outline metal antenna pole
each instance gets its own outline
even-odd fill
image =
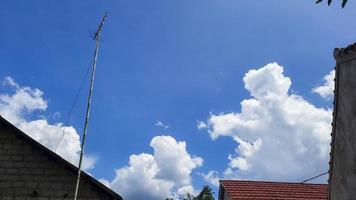
[[[90,109],[91,105],[91,101],[93,90],[95,74],[97,61],[98,51],[99,50],[100,36],[102,29],[108,15],[108,13],[106,12],[100,24],[96,33],[95,34],[94,39],[96,42],[96,46],[94,54],[94,58],[91,76],[90,87],[88,98],[86,113],[86,116],[84,125],[84,129],[81,147],[79,163],[78,170],[76,185],[75,189],[74,200],[77,200],[78,193],[80,181],[81,171],[82,162],[83,158],[83,154],[86,140],[87,131],[89,119]]]

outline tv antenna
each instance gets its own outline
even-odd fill
[[[95,74],[97,61],[98,54],[100,41],[101,32],[103,28],[103,26],[106,21],[108,14],[108,12],[106,12],[93,38],[96,42],[96,45],[93,57],[93,62],[91,76],[89,91],[88,99],[87,104],[85,121],[84,126],[83,136],[82,139],[80,155],[79,161],[77,178],[76,183],[74,198],[74,200],[77,200],[78,193],[80,181],[82,163],[83,159],[83,155],[86,139],[88,125],[91,105],[92,95],[93,91]]]

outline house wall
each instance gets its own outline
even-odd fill
[[[219,188],[218,200],[231,200],[230,196],[228,194],[225,190],[223,185],[220,183]]]
[[[231,200],[231,199],[227,192],[225,190],[223,200]]]
[[[330,168],[330,175],[329,179],[330,187],[329,199],[332,200],[355,199],[356,195],[356,175],[355,171],[356,161],[356,87],[356,53],[355,49],[356,45],[354,47],[350,46],[345,50],[335,50],[335,57],[337,62],[336,71],[336,86],[333,129],[332,138],[332,150]]]
[[[5,125],[0,123],[0,199],[3,200],[38,200],[45,200],[49,199],[53,200],[66,199],[73,199],[76,178],[76,174],[74,170],[68,167],[63,161],[53,157],[46,152],[30,143],[26,139],[19,135],[14,133]],[[92,200],[101,199],[99,200],[114,199],[110,195],[82,178],[81,180],[79,192],[79,200]]]

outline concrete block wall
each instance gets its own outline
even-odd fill
[[[345,48],[335,49],[334,54],[336,62],[335,91],[334,102],[333,123],[330,166],[329,173],[329,200],[349,200],[356,199],[356,43]]]
[[[30,143],[24,138],[19,135],[15,134],[4,125],[0,125],[0,200],[46,200],[73,199],[76,177],[76,172],[60,160],[55,158],[36,146]],[[83,177],[80,184],[79,197],[80,200],[96,200],[117,199],[112,196],[95,185]]]

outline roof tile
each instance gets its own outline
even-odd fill
[[[227,193],[228,193],[232,200],[296,200],[327,200],[327,184],[306,184],[296,183],[274,182],[252,181],[223,180],[222,179],[221,183]]]

